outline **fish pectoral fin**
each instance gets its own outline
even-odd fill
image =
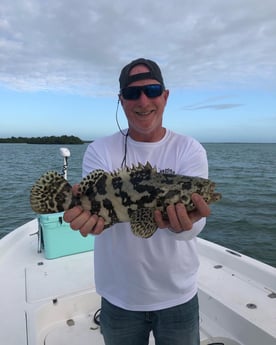
[[[134,211],[133,211],[130,217],[131,229],[134,235],[139,236],[137,237],[147,238],[151,237],[156,231],[158,227],[154,219],[153,210],[149,208],[140,208]]]

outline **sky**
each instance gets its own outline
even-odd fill
[[[192,136],[202,142],[276,142],[276,0],[172,0],[168,1],[130,0],[46,0],[0,0],[0,138],[15,136],[32,137],[58,135],[75,135],[84,140],[92,140],[102,136],[111,134],[118,130],[115,118],[119,88],[118,79],[122,67],[136,58],[143,57],[156,61],[161,68],[166,87],[171,91],[164,115],[164,126],[182,134]],[[121,128],[127,127],[124,113],[119,106],[118,117]]]

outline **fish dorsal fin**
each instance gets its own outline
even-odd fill
[[[150,171],[155,174],[157,171],[157,170],[154,166],[153,168],[149,162],[146,162],[146,164],[138,163],[138,165],[134,165],[134,164],[130,167],[127,166],[120,169],[116,170],[111,173],[112,176],[119,176],[126,173],[128,174],[133,173],[137,173],[145,171]]]
[[[149,208],[141,208],[131,212],[130,218],[131,228],[131,229],[134,235],[139,236],[137,237],[147,238],[151,237],[156,231],[157,229],[157,225],[155,222],[153,213],[153,209]]]

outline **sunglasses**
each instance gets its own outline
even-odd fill
[[[132,86],[121,89],[121,94],[125,100],[136,100],[140,98],[142,92],[149,98],[153,98],[161,96],[162,92],[164,91],[164,87],[160,84],[149,84],[151,85],[139,86]]]

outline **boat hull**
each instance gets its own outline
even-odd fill
[[[47,345],[104,344],[98,325],[94,321],[94,315],[100,307],[100,297],[96,294],[93,276],[93,264],[94,252],[90,251],[49,260],[45,258],[45,252],[38,253],[38,240],[36,235],[38,228],[38,223],[35,219],[5,236],[0,242],[1,307],[0,312],[0,343],[8,345]],[[212,343],[221,343],[225,345],[274,345],[276,336],[275,321],[276,300],[275,296],[276,286],[276,269],[272,267],[223,247],[199,238],[198,247],[201,262],[198,277],[200,312],[200,325],[201,345],[208,345]],[[151,335],[150,344],[154,344],[154,340]]]

